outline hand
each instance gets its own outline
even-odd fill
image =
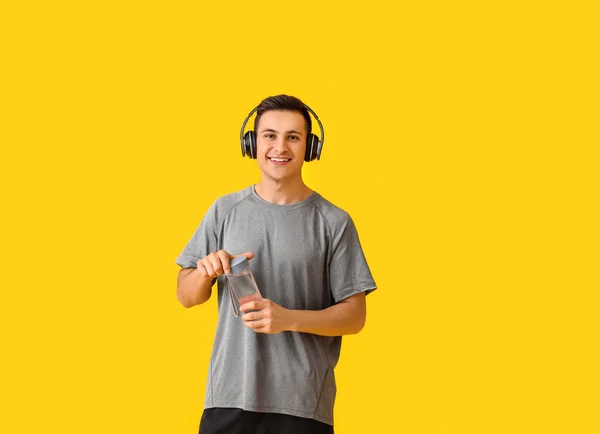
[[[220,250],[217,252],[213,252],[201,259],[197,261],[197,270],[200,275],[205,278],[215,278],[224,274],[231,274],[230,261],[232,259],[241,256],[245,256],[249,260],[253,258],[254,254],[250,252],[246,252],[239,255],[233,256],[224,250]]]
[[[290,315],[291,311],[283,307],[268,299],[260,299],[262,300],[251,301],[240,306],[240,311],[244,312],[251,311],[241,316],[245,326],[252,329],[258,333],[275,334],[289,329]]]

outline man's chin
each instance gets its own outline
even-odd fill
[[[301,172],[290,172],[286,170],[279,170],[271,168],[271,170],[266,170],[261,167],[262,176],[276,182],[280,182],[290,180],[296,178],[301,178]]]

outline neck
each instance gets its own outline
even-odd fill
[[[271,203],[279,205],[287,205],[300,202],[306,199],[312,194],[312,190],[304,184],[301,178],[294,181],[279,182],[263,177],[259,183],[255,185],[255,191],[261,198]]]

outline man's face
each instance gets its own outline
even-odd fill
[[[305,119],[299,112],[289,111],[268,111],[261,116],[256,134],[257,138],[257,157],[259,166],[264,175],[275,181],[282,181],[301,176],[301,170],[304,160],[307,136]]]

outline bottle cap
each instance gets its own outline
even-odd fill
[[[249,269],[249,262],[245,256],[241,256],[239,257],[234,258],[230,261],[230,265],[232,274],[237,274]]]

